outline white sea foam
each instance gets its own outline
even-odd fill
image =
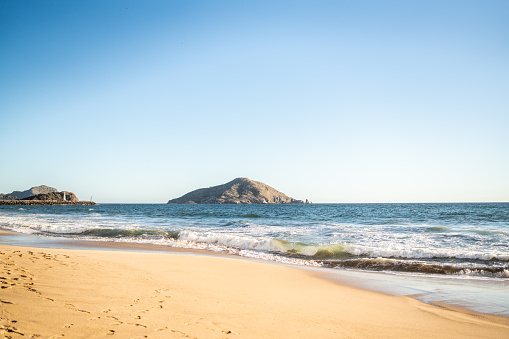
[[[488,270],[479,269],[475,270],[476,269],[465,268],[460,272],[455,275],[474,277],[488,277],[493,276],[499,278],[509,278],[509,270],[505,269],[499,272],[497,272],[493,273]]]
[[[357,256],[368,256],[374,258],[380,257],[391,258],[427,259],[440,258],[452,258],[465,259],[488,260],[496,259],[501,260],[509,260],[509,254],[503,252],[499,252],[487,249],[483,252],[478,252],[474,253],[457,248],[442,249],[438,248],[417,248],[395,247],[390,248],[347,244],[339,244],[307,245],[276,240],[269,238],[256,238],[248,236],[239,236],[228,234],[209,232],[182,231],[179,235],[179,240],[197,243],[214,244],[236,248],[285,253],[293,253],[311,257],[315,256],[320,251],[328,251],[333,255],[337,255],[341,252]]]
[[[248,236],[241,236],[221,233],[205,232],[183,231],[179,233],[179,240],[187,242],[208,244],[209,245],[213,245],[226,246],[241,249],[249,249],[263,251],[272,251],[285,252],[283,246],[279,246],[277,242],[269,238],[256,238]]]
[[[509,254],[506,252],[499,252],[488,249],[486,249],[482,252],[474,252],[457,248],[411,248],[399,247],[389,248],[375,247],[356,245],[345,245],[345,251],[356,256],[369,256],[374,258],[379,257],[384,257],[388,258],[392,257],[401,258],[410,258],[414,259],[418,258],[422,259],[443,258],[473,259],[480,260],[490,260],[495,259],[509,261]]]

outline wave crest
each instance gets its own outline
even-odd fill
[[[457,275],[490,277],[509,278],[509,267],[499,266],[488,266],[484,265],[474,266],[463,266],[460,264],[450,264],[432,263],[417,261],[408,261],[383,258],[361,258],[339,261],[322,261],[323,264],[328,267],[354,268],[359,269],[367,269],[379,271],[393,271],[417,273],[430,274]]]
[[[91,236],[111,238],[119,238],[123,237],[136,238],[157,237],[160,238],[177,239],[179,235],[179,232],[173,231],[152,230],[148,229],[113,229],[103,228],[101,229],[91,229],[87,230],[77,233],[73,233],[73,235],[80,236]]]

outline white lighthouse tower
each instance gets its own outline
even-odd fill
[[[63,192],[63,199],[65,202],[66,199],[65,192]]]

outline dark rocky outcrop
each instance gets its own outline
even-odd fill
[[[237,178],[225,184],[206,188],[198,189],[188,193],[179,198],[169,200],[167,204],[296,204],[301,204],[305,202],[291,198],[269,186],[263,183],[245,178]]]
[[[15,199],[24,199],[35,195],[51,193],[59,191],[55,188],[44,185],[42,185],[40,186],[33,187],[25,191],[14,191],[11,193],[7,195],[9,195]]]

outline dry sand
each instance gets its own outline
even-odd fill
[[[509,318],[468,313],[425,304],[409,297],[395,297],[342,285],[305,270],[275,264],[254,262],[235,258],[180,254],[89,250],[66,250],[14,247],[0,244],[0,336],[6,338],[49,338],[53,337],[90,338],[111,336],[119,338],[326,338],[509,338]]]

